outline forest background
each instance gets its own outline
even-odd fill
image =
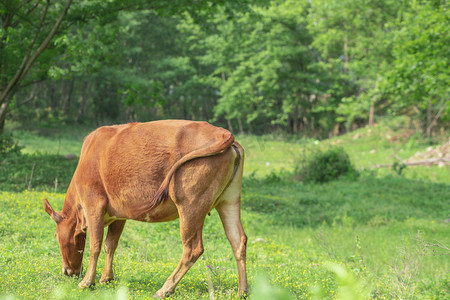
[[[450,107],[448,103],[450,75],[450,42],[448,0],[415,1],[374,0],[215,1],[22,1],[0,1],[0,129],[2,133],[6,123],[32,126],[36,124],[77,124],[96,125],[171,118],[206,120],[234,131],[257,134],[280,132],[319,138],[330,137],[375,122],[377,118],[389,115],[406,115],[410,117],[410,127],[428,137],[448,129],[450,121]]]

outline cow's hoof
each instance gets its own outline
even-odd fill
[[[106,284],[112,281],[113,279],[113,277],[104,277],[102,276],[99,282],[101,285]]]
[[[95,283],[92,283],[88,281],[83,281],[85,280],[81,281],[78,285],[79,288],[82,289],[89,288],[93,288],[95,285]]]
[[[157,298],[162,299],[166,297],[168,297],[173,294],[173,291],[164,292],[161,290],[157,291],[153,296],[153,298]]]

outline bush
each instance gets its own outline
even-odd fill
[[[315,154],[299,167],[295,170],[296,178],[306,182],[323,183],[336,179],[342,176],[347,176],[355,179],[358,175],[358,173],[351,164],[348,154],[341,148],[330,148],[329,150],[316,152]]]
[[[5,156],[9,153],[19,153],[21,148],[18,144],[18,142],[14,139],[13,135],[9,133],[4,133],[6,134],[0,134],[0,157],[4,157]]]

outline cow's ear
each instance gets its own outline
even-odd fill
[[[47,199],[44,199],[44,209],[49,215],[57,224],[61,222],[62,220],[62,219],[61,215],[53,209]]]

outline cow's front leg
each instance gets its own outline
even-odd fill
[[[87,217],[88,230],[90,242],[90,256],[89,265],[87,271],[83,280],[79,283],[78,288],[85,288],[94,285],[95,283],[96,268],[101,248],[103,237],[104,228],[103,225],[103,216],[101,213]]]
[[[100,284],[103,284],[113,280],[113,260],[114,254],[118,244],[118,242],[124,227],[126,220],[117,220],[110,224],[108,228],[108,232],[105,241],[105,246],[106,260],[104,269],[100,280]]]

